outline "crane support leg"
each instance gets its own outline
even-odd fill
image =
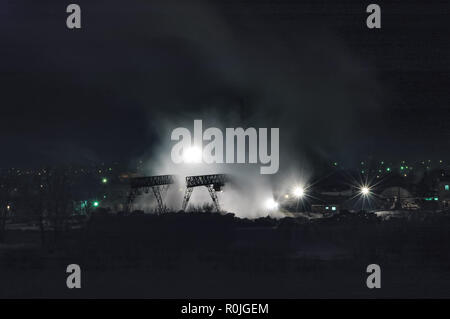
[[[190,198],[193,191],[193,187],[187,187],[185,193],[182,206],[182,210],[185,211],[188,205],[189,201]]]
[[[156,198],[158,206],[159,212],[161,214],[165,212],[165,208],[163,203],[161,191],[159,187],[157,186],[153,186],[152,188],[154,195]]]
[[[217,212],[220,212],[220,207],[218,199],[217,194],[213,186],[214,185],[208,185],[207,188],[212,199]]]

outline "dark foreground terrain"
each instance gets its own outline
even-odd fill
[[[411,298],[450,297],[450,216],[443,214],[412,213],[409,217],[384,221],[371,214],[344,214],[338,217],[309,221],[298,219],[275,220],[268,218],[253,221],[237,219],[230,214],[179,214],[127,216],[94,216],[84,227],[62,233],[57,242],[52,241],[52,232],[46,234],[46,245],[41,245],[39,232],[35,230],[9,230],[5,244],[0,245],[0,298],[40,297],[87,298],[282,298],[365,298],[392,297]],[[82,268],[82,288],[69,290],[66,286],[66,266],[75,263]],[[368,289],[366,285],[366,266],[378,263],[381,267],[381,289]]]

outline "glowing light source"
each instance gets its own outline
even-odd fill
[[[304,196],[304,192],[305,192],[303,187],[299,186],[298,186],[296,187],[295,187],[293,191],[293,195],[299,198],[303,197]]]
[[[105,184],[109,181],[108,180],[107,178],[103,178],[102,181],[103,184]]]
[[[365,196],[369,195],[370,191],[369,187],[365,186],[362,186],[360,190],[360,193],[364,196]]]
[[[270,210],[276,210],[278,207],[279,206],[278,203],[271,198],[267,199],[269,200],[266,200],[265,204],[267,209]]]
[[[183,155],[183,161],[186,163],[200,163],[202,159],[202,152],[200,148],[193,146],[195,147],[191,147],[184,150]]]
[[[98,207],[99,206],[99,202],[98,201],[94,201],[93,204],[94,207]]]

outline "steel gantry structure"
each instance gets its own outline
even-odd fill
[[[215,207],[217,211],[221,211],[220,206],[216,192],[221,190],[222,188],[228,180],[227,175],[223,174],[214,174],[210,175],[186,176],[186,189],[182,205],[182,210],[185,211],[188,205],[192,192],[195,187],[206,186],[212,199]]]
[[[163,197],[167,191],[170,185],[175,183],[175,175],[161,175],[157,176],[153,176],[130,178],[130,190],[125,207],[127,213],[131,210],[131,206],[135,198],[143,192],[148,193],[151,188],[157,201],[158,207],[160,213],[164,213],[166,211],[166,207],[163,202]]]

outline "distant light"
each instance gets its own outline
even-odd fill
[[[186,163],[200,163],[202,160],[202,152],[200,148],[196,147],[190,147],[186,149],[185,149],[183,153],[183,161]]]
[[[434,200],[437,201],[440,199],[438,197],[434,197]]]
[[[108,180],[107,178],[103,178],[102,181],[103,184],[105,184],[109,181]]]
[[[8,204],[6,208],[8,209],[6,210],[8,210],[12,209],[11,208],[10,204],[9,206]]]
[[[278,208],[279,204],[271,198],[267,199],[269,200],[266,200],[265,204],[267,209],[270,210],[276,210]]]
[[[400,169],[403,170],[404,170],[404,166],[401,166]]]
[[[389,172],[392,170],[389,168],[389,167],[385,170]]]
[[[94,201],[93,204],[94,207],[98,207],[99,206],[99,202],[98,201]]]
[[[293,195],[299,198],[303,197],[304,195],[304,188],[300,186],[296,186],[298,187],[295,187],[293,191]]]
[[[362,186],[360,190],[361,194],[365,196],[369,195],[370,191],[369,187],[365,186]]]
[[[286,193],[284,197],[287,199],[289,198],[289,195],[287,194]]]
[[[336,211],[336,207],[334,206],[332,206],[332,211]]]

